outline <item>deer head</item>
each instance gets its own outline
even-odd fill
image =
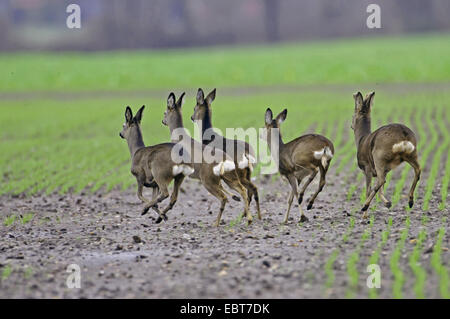
[[[182,121],[182,115],[181,108],[184,102],[184,98],[185,94],[184,91],[179,98],[177,102],[175,96],[175,95],[172,91],[168,96],[167,103],[167,107],[164,113],[164,117],[162,121],[162,124],[170,127],[171,128],[181,127],[183,126]]]
[[[358,92],[352,95],[355,101],[355,106],[354,115],[353,115],[351,128],[355,131],[357,124],[361,123],[364,120],[370,120],[370,112],[373,105],[374,98],[375,92],[372,92],[366,95],[367,96],[363,99],[361,92]]]
[[[215,98],[216,94],[216,89],[214,89],[208,94],[206,98],[205,99],[203,89],[199,88],[197,94],[196,101],[196,105],[194,108],[194,114],[191,116],[191,120],[194,121],[203,120],[207,117],[211,118],[211,105]]]
[[[275,119],[273,119],[273,114],[270,108],[269,107],[266,111],[265,116],[265,126],[263,131],[261,135],[261,138],[266,141],[268,145],[271,145],[271,139],[273,132],[274,128],[278,130],[277,134],[279,134],[279,131],[281,123],[284,122],[287,116],[287,109],[285,109],[277,115]]]

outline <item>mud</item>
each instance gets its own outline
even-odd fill
[[[208,194],[197,181],[187,179],[183,184],[179,200],[169,215],[169,221],[155,225],[156,213],[140,216],[141,206],[133,190],[125,191],[116,190],[106,194],[92,193],[23,197],[4,196],[0,198],[0,210],[2,222],[0,229],[0,298],[260,298],[343,298],[348,297],[367,298],[369,293],[366,268],[370,257],[381,240],[381,232],[387,228],[388,218],[392,217],[393,222],[387,243],[380,249],[381,287],[376,294],[381,298],[391,298],[394,279],[390,264],[391,256],[406,225],[405,220],[408,214],[410,221],[409,233],[399,258],[399,266],[404,278],[401,291],[403,297],[415,297],[414,287],[417,279],[410,267],[409,260],[419,231],[424,228],[427,234],[419,262],[426,273],[425,297],[440,297],[440,278],[430,262],[439,227],[447,229],[442,245],[441,261],[448,271],[450,264],[449,217],[445,223],[441,217],[450,215],[448,210],[437,210],[440,194],[439,184],[434,191],[429,212],[420,211],[425,185],[420,184],[415,208],[408,212],[404,209],[407,199],[401,199],[400,204],[389,210],[378,203],[371,213],[375,217],[372,225],[359,214],[361,186],[348,202],[346,191],[348,187],[344,179],[334,173],[333,166],[328,174],[328,182],[312,209],[306,212],[310,221],[300,224],[298,206],[292,207],[290,224],[282,225],[289,189],[286,181],[276,177],[258,177],[263,219],[257,220],[254,203],[251,207],[255,221],[249,226],[237,217],[242,213],[242,203],[231,200],[225,211],[219,228],[212,227],[219,207],[217,200]],[[357,282],[352,284],[349,274],[349,259],[361,242],[362,233],[367,230],[370,234],[359,250],[359,258],[356,262]],[[66,282],[69,275],[66,268],[71,264],[78,264],[81,270],[81,288],[68,288]],[[3,222],[12,213],[20,217],[7,227]],[[22,224],[20,216],[29,213],[34,213],[31,221]],[[316,179],[308,189],[305,199],[318,187]],[[336,259],[327,270],[331,254],[338,250]],[[385,194],[392,194],[394,186],[390,185]],[[410,177],[405,187],[409,187]]]

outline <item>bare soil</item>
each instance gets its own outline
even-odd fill
[[[341,177],[336,175],[333,166],[328,174],[328,182],[312,209],[306,212],[309,221],[299,225],[298,206],[292,207],[290,224],[282,225],[289,189],[286,181],[275,177],[258,177],[256,183],[259,187],[263,219],[258,221],[253,203],[251,207],[255,221],[249,226],[237,217],[242,213],[242,203],[231,200],[224,213],[221,228],[212,228],[219,206],[217,200],[208,194],[197,181],[188,179],[183,184],[179,200],[169,215],[169,221],[155,225],[156,213],[141,216],[141,205],[133,190],[123,192],[116,190],[106,194],[96,193],[40,195],[26,198],[7,196],[0,197],[0,275],[0,298],[259,298],[343,298],[348,297],[367,298],[369,293],[366,283],[369,258],[381,240],[381,232],[387,228],[388,218],[392,217],[393,223],[387,243],[381,250],[379,264],[381,268],[381,288],[376,290],[380,298],[391,298],[394,278],[390,268],[390,258],[406,225],[405,220],[408,214],[411,222],[405,246],[401,253],[399,264],[404,277],[403,297],[415,297],[414,288],[416,278],[409,265],[409,258],[414,247],[417,233],[424,228],[428,234],[421,255],[420,264],[426,272],[425,297],[439,297],[439,276],[431,266],[430,261],[439,228],[444,226],[447,232],[443,242],[441,261],[449,271],[450,261],[449,217],[444,224],[441,217],[450,215],[448,209],[441,211],[437,209],[440,196],[439,184],[434,191],[430,209],[427,213],[420,210],[425,183],[419,185],[417,205],[408,213],[404,208],[408,199],[402,199],[399,205],[389,210],[378,203],[372,213],[375,217],[372,228],[359,212],[361,186],[357,189],[352,199],[348,202],[346,191],[349,185]],[[370,235],[361,248],[356,266],[358,273],[357,288],[350,284],[348,272],[348,258],[357,248],[366,229],[370,229]],[[81,288],[67,289],[67,266],[75,263],[81,267]],[[2,223],[9,214],[23,214],[34,213],[32,221],[23,224],[18,220],[8,227]],[[340,251],[331,267],[333,281],[325,267],[334,250]],[[316,189],[318,182],[313,181],[304,199]],[[390,185],[385,193],[391,196],[394,186]],[[394,183],[401,170],[391,178]],[[428,222],[422,223],[424,213]],[[353,213],[354,227],[350,227]],[[409,187],[410,177],[404,188]]]

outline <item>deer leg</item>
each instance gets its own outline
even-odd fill
[[[143,193],[143,188],[145,185],[145,177],[140,176],[135,178],[137,178],[137,179],[138,186],[137,195],[140,200],[145,204],[148,204],[152,201],[150,201],[143,196],[142,191]],[[157,187],[155,188],[153,188],[153,196],[152,200],[156,199],[155,198],[155,193],[158,189]],[[158,210],[157,206],[152,208],[159,214],[159,210]]]
[[[391,201],[390,201],[385,197],[384,192],[384,184],[380,189],[380,197],[384,203],[387,208],[390,208],[392,205]]]
[[[372,174],[370,170],[371,169],[365,169],[364,172],[366,180],[366,197],[367,199],[371,191],[371,188]]]
[[[218,216],[216,222],[214,224],[215,227],[219,227],[221,219],[222,214],[224,210],[226,204],[228,200],[227,199],[225,195],[224,196],[221,200],[221,204]]]
[[[165,215],[168,211],[172,209],[175,204],[176,203],[180,187],[183,181],[185,176],[182,174],[178,175],[177,175],[174,180],[174,185],[172,193],[170,199],[169,205],[165,208],[163,209],[162,214],[163,215]]]
[[[257,211],[257,215],[260,220],[262,219],[260,208],[259,198],[258,191],[257,187],[247,178],[242,178],[241,180],[241,184],[247,189],[248,193],[252,193],[254,195]],[[249,202],[250,204],[250,199]]]
[[[218,199],[219,199],[221,203],[218,216],[217,217],[216,221],[213,226],[217,228],[220,224],[222,214],[225,208],[225,206],[228,200],[223,189],[222,185],[220,184],[220,180],[216,180],[215,183],[204,183],[204,187],[208,190],[207,191]]]
[[[251,224],[253,218],[249,210],[249,202],[247,196],[247,192],[246,190],[239,180],[230,178],[227,178],[227,176],[224,176],[223,179],[228,186],[239,193],[241,197],[244,202],[244,212],[242,216],[246,216],[248,225],[249,224]]]
[[[417,159],[417,154],[415,157],[406,159],[407,162],[413,167],[415,174],[415,176],[409,192],[409,207],[412,208],[414,203],[414,192],[417,184],[420,178],[421,173],[421,169]]]
[[[141,214],[141,215],[145,215],[151,207],[158,209],[158,212],[159,216],[155,223],[159,223],[163,220],[161,219],[167,220],[167,218],[163,212],[162,214],[157,207],[157,204],[161,202],[168,197],[169,197],[169,193],[167,187],[167,185],[162,183],[158,183],[159,186],[160,184],[159,192],[159,196],[146,204]]]
[[[321,165],[319,165],[320,177],[319,186],[317,190],[309,200],[308,203],[307,210],[310,210],[312,207],[316,198],[318,195],[322,190],[325,185],[325,178],[327,170],[328,169],[323,168],[323,166]]]
[[[292,189],[289,197],[288,200],[288,206],[283,223],[286,224],[288,221],[290,209],[293,201],[294,196],[294,192]]]
[[[303,198],[305,192],[307,188],[314,179],[317,174],[318,170],[318,168],[317,168],[313,170],[305,184],[303,186],[300,192],[298,202],[299,206],[302,202]],[[298,184],[302,183],[301,182],[301,179],[298,179]]]
[[[285,220],[284,222],[287,223],[289,215],[290,208],[293,200],[294,195],[298,201],[298,183],[296,178],[294,175],[290,175],[289,177],[288,175],[288,180],[291,186],[291,194],[288,200],[288,209],[286,213]],[[304,222],[308,220],[306,216],[305,216],[302,208],[300,204],[299,206],[300,216],[300,222]]]
[[[363,218],[367,218],[367,210],[373,198],[380,189],[380,188],[384,186],[385,182],[386,170],[381,165],[377,165],[377,163],[375,163],[375,167],[377,175],[377,183],[374,189],[371,190],[371,192],[366,200],[362,209],[363,213]]]

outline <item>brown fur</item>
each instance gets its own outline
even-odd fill
[[[199,179],[208,192],[220,200],[221,204],[218,216],[214,226],[219,226],[223,211],[228,200],[226,194],[228,193],[223,187],[221,182],[224,181],[229,187],[237,192],[242,198],[244,205],[244,214],[247,218],[248,225],[252,222],[252,217],[249,211],[247,194],[244,187],[241,183],[236,169],[225,171],[223,164],[220,170],[220,176],[214,175],[214,167],[227,160],[233,163],[233,159],[220,150],[216,149],[214,154],[218,156],[213,159],[193,164],[194,172],[190,177]],[[182,129],[184,132],[184,127],[182,117],[182,108],[184,92],[176,103],[174,93],[170,93],[167,103],[167,108],[164,114],[163,124],[169,127],[171,134],[177,129]],[[188,134],[184,134],[181,142],[178,136],[172,136],[172,141],[176,143],[181,143],[184,149],[188,149],[196,153],[208,151],[209,147],[189,137]],[[194,154],[190,154],[190,161],[194,162]]]
[[[265,116],[265,131],[267,133],[263,137],[271,148],[278,143],[279,153],[279,173],[286,178],[290,184],[291,188],[291,192],[288,201],[288,208],[285,216],[284,223],[287,223],[291,206],[294,196],[298,199],[299,207],[301,215],[301,221],[306,221],[307,219],[301,207],[302,200],[306,189],[315,177],[318,171],[320,172],[320,178],[319,187],[310,199],[309,198],[307,209],[311,209],[317,196],[322,190],[325,184],[325,177],[334,151],[334,147],[331,141],[325,137],[317,134],[310,134],[299,137],[285,144],[282,139],[280,133],[277,141],[271,141],[271,130],[280,128],[280,124],[286,119],[287,113],[286,109],[282,112],[274,119],[271,109],[267,109]],[[330,158],[325,155],[318,158],[314,156],[314,152],[326,149],[327,147],[331,153]],[[298,194],[298,187],[302,181],[306,176],[310,176]]]
[[[128,144],[132,161],[131,172],[136,178],[138,187],[137,194],[138,198],[145,204],[141,215],[146,214],[150,208],[154,209],[159,215],[157,223],[167,219],[166,213],[175,205],[180,187],[184,178],[184,174],[173,175],[173,166],[176,165],[171,158],[172,147],[176,144],[170,143],[166,143],[145,147],[142,136],[140,124],[144,107],[143,105],[134,118],[131,109],[127,107],[125,113],[125,122],[122,130],[119,134],[122,138],[126,139]],[[174,181],[174,187],[170,199],[169,205],[161,211],[160,211],[157,205],[169,196],[168,186],[173,179]],[[151,201],[145,198],[142,193],[144,186],[153,188],[153,196]]]
[[[216,89],[212,90],[205,99],[203,90],[199,87],[197,94],[197,102],[194,110],[194,114],[190,117],[194,121],[199,121],[202,127],[202,143],[207,145],[213,141],[215,137],[219,137],[224,141],[217,147],[230,155],[233,150],[233,158],[236,165],[236,170],[240,181],[247,190],[249,204],[254,196],[255,200],[258,218],[261,219],[261,214],[259,200],[258,190],[251,180],[251,164],[247,167],[243,168],[239,168],[239,162],[242,158],[243,155],[250,155],[256,159],[254,151],[250,145],[247,142],[235,139],[233,140],[226,139],[215,132],[211,139],[206,139],[204,134],[206,130],[212,129],[212,124],[211,120],[212,116],[212,110],[211,106],[216,96]],[[234,149],[229,149],[231,145]]]
[[[357,159],[359,168],[363,171],[366,177],[366,192],[367,198],[362,209],[365,218],[367,216],[366,212],[375,194],[380,190],[380,196],[388,209],[392,204],[384,195],[384,186],[386,174],[404,161],[408,162],[413,168],[415,172],[415,177],[410,189],[409,196],[409,207],[412,207],[414,202],[413,198],[415,188],[420,177],[421,170],[418,162],[416,138],[412,130],[402,124],[391,124],[380,127],[375,131],[371,133],[371,122],[370,115],[373,104],[375,92],[369,94],[363,99],[362,94],[359,92],[353,95],[355,102],[355,111],[352,122],[352,127],[355,134],[355,140],[357,148]],[[371,190],[371,181],[372,177],[377,177],[377,182],[375,188]]]

